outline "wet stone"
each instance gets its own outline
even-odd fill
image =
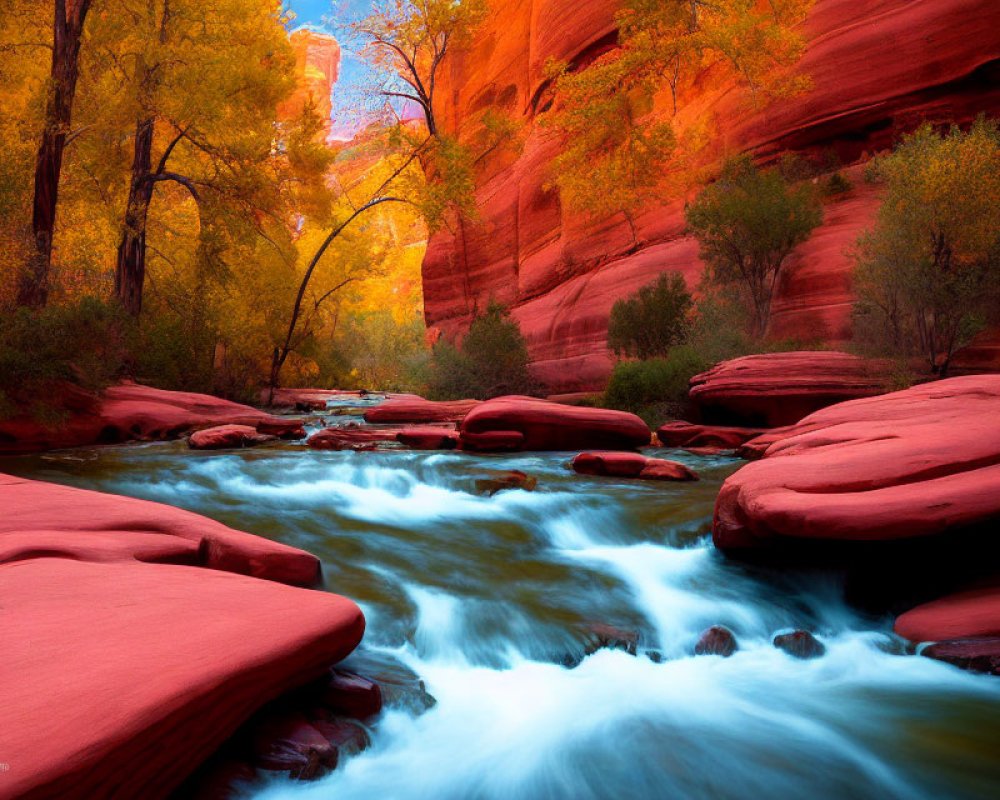
[[[495,473],[492,477],[475,480],[475,488],[478,493],[492,496],[501,491],[519,489],[527,491],[534,491],[538,482],[536,478],[518,470],[510,470],[510,471]]]
[[[695,655],[717,655],[727,658],[731,656],[738,648],[735,637],[729,629],[723,626],[715,625],[703,632],[695,646]]]
[[[810,632],[801,629],[788,633],[775,636],[773,640],[774,646],[796,658],[803,659],[810,659],[819,657],[825,654],[826,650],[825,646],[814,637]]]
[[[366,719],[376,715],[381,711],[383,703],[382,693],[378,683],[355,673],[335,668],[330,670],[330,676],[319,700],[324,706],[341,715],[358,719]]]

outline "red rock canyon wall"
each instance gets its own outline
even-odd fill
[[[545,89],[542,67],[548,58],[579,60],[615,41],[613,17],[619,0],[514,0],[499,4],[469,52],[454,55],[447,63],[437,114],[450,129],[467,134],[478,109],[497,104],[525,118],[527,138],[520,156],[501,155],[484,164],[477,182],[481,221],[431,238],[422,269],[427,323],[453,335],[492,297],[510,305],[526,336],[537,373],[555,392],[600,389],[612,365],[605,344],[608,313],[613,303],[666,270],[680,270],[693,286],[701,272],[696,243],[683,232],[682,203],[644,209],[637,222],[638,244],[620,216],[597,222],[564,211],[555,193],[545,190],[546,166],[559,144],[533,121]],[[751,112],[737,89],[703,74],[693,95],[682,97],[676,121],[678,128],[707,111],[713,119],[712,153],[750,149],[765,158],[786,150],[835,150],[846,165],[859,162],[923,120],[968,120],[980,112],[1000,112],[1000,3],[995,0],[818,0],[805,24],[809,45],[799,67],[814,80],[809,93]],[[864,184],[858,168],[850,171],[856,187],[851,195],[827,205],[824,223],[797,253],[779,288],[770,334],[842,342],[850,337],[850,265],[844,250],[869,222],[878,201],[876,190]]]

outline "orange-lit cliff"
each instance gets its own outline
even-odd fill
[[[280,112],[283,117],[290,117],[300,112],[307,100],[312,99],[318,113],[326,122],[326,134],[329,135],[331,127],[330,117],[332,109],[331,92],[338,79],[341,53],[339,44],[332,36],[303,28],[291,34],[290,40],[296,55],[296,91],[281,107]]]
[[[520,156],[502,156],[484,165],[477,184],[481,221],[431,238],[423,268],[426,322],[447,332],[459,330],[491,296],[510,305],[524,332],[538,374],[555,392],[600,388],[612,365],[605,346],[607,318],[613,302],[651,280],[660,270],[680,270],[693,284],[701,271],[695,242],[683,234],[682,202],[644,209],[637,222],[638,240],[635,244],[621,216],[597,222],[564,211],[554,193],[545,191],[546,166],[559,144],[533,121],[547,94],[542,68],[549,57],[577,62],[616,41],[613,17],[619,0],[513,0],[494,6],[494,12],[469,52],[453,55],[447,63],[437,114],[453,131],[466,132],[475,113],[488,104],[500,105],[525,119],[527,138]],[[764,158],[789,149],[813,151],[835,150],[844,164],[861,162],[924,119],[966,121],[980,112],[1000,112],[1000,3],[995,0],[818,0],[804,26],[809,46],[798,68],[812,77],[812,90],[754,113],[736,88],[704,74],[694,92],[682,98],[676,125],[708,112],[715,135],[708,151],[752,150]],[[842,342],[850,337],[850,265],[844,251],[870,220],[879,197],[853,169],[855,189],[847,198],[826,205],[825,222],[795,256],[779,288],[771,334]]]

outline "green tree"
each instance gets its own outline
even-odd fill
[[[435,346],[428,384],[430,396],[441,399],[470,398],[484,399],[509,394],[538,394],[542,389],[528,369],[529,357],[525,341],[516,322],[511,319],[502,305],[491,301],[485,313],[474,318],[459,348],[443,341]]]
[[[709,282],[723,286],[729,285],[737,289],[743,297],[751,313],[749,334],[755,339],[763,336],[768,325],[772,300],[784,263],[795,247],[807,239],[822,220],[822,211],[812,185],[808,183],[790,186],[777,168],[759,170],[748,156],[726,162],[719,180],[705,188],[688,208],[686,214],[688,226],[701,244],[700,254],[707,266]]]
[[[608,332],[608,347],[621,356],[645,359],[667,355],[672,347],[684,342],[690,329],[693,300],[682,275],[676,272],[661,274],[656,281],[642,288],[627,298],[616,301],[611,310]]]
[[[956,127],[942,134],[926,123],[904,139],[892,154],[875,162],[875,175],[885,181],[885,196],[876,215],[875,225],[859,238],[856,250],[855,286],[858,294],[855,316],[857,335],[863,341],[899,356],[921,354],[934,374],[946,375],[954,352],[995,316],[1000,298],[1000,130],[996,121],[979,120],[966,132]]]

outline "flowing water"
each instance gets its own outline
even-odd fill
[[[400,660],[419,674],[438,703],[420,716],[406,707],[389,707],[377,725],[372,747],[317,783],[275,781],[249,789],[260,800],[319,800],[323,798],[528,800],[539,798],[982,798],[1000,796],[1000,681],[912,655],[891,635],[891,618],[869,618],[845,605],[837,575],[772,573],[729,561],[713,550],[709,534],[713,501],[723,479],[740,465],[736,460],[663,451],[697,469],[703,480],[693,484],[644,483],[575,476],[567,467],[569,454],[530,454],[496,457],[410,452],[315,452],[293,443],[234,453],[195,453],[179,442],[76,451],[0,461],[0,471],[170,503],[311,551],[323,558],[327,587],[357,600],[369,620],[364,653],[351,657],[358,669],[371,657]],[[522,469],[540,480],[536,492],[508,491],[489,498],[475,493],[475,479],[490,469]],[[798,661],[771,646],[774,633],[794,627],[810,628],[827,644],[825,657]],[[638,657],[606,648],[585,656],[593,622],[642,632]],[[691,655],[699,633],[714,623],[733,629],[741,647],[732,658]]]

